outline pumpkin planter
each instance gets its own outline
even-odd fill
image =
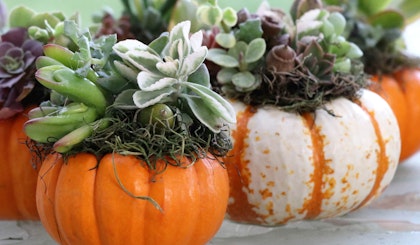
[[[256,14],[251,14],[244,10],[238,11],[238,22],[226,32],[221,28],[216,32],[209,32],[209,43],[218,42],[209,49],[208,60],[219,66],[213,78],[216,90],[231,99],[236,112],[237,124],[232,127],[233,148],[224,159],[229,173],[231,191],[227,213],[228,218],[236,222],[268,226],[281,225],[291,221],[330,218],[342,215],[367,205],[377,198],[390,183],[397,168],[401,145],[399,128],[394,114],[387,102],[378,95],[366,89],[367,81],[360,58],[363,54],[355,44],[348,41],[342,35],[346,26],[346,19],[338,12],[331,12],[316,1],[296,0],[292,6],[290,15],[268,6],[261,6]],[[234,34],[235,42],[224,42],[229,32]]]
[[[402,146],[401,151],[400,164],[420,150],[420,134],[416,128],[420,121],[419,95],[420,91],[420,76],[419,72],[420,60],[416,56],[411,56],[406,48],[402,33],[407,25],[419,17],[415,14],[420,11],[420,6],[416,5],[407,5],[408,1],[394,2],[390,1],[379,4],[375,1],[359,1],[357,5],[351,6],[347,4],[343,5],[345,14],[349,19],[349,40],[353,41],[360,47],[364,54],[362,58],[364,65],[365,72],[371,76],[373,82],[370,86],[371,90],[379,94],[389,103],[397,118],[400,127]]]
[[[37,176],[39,166],[31,166],[32,159],[31,154],[24,143],[26,136],[23,131],[23,125],[27,120],[26,111],[6,119],[0,119],[0,148],[2,151],[2,160],[0,164],[0,198],[2,199],[0,209],[0,220],[39,220],[37,209],[36,210],[35,195]]]
[[[190,35],[190,22],[186,21],[176,25],[168,35],[163,35],[148,45],[133,39],[116,42],[116,34],[94,38],[87,32],[82,32],[76,23],[64,21],[65,35],[77,39],[78,49],[72,51],[60,45],[52,44],[43,46],[45,55],[38,58],[36,77],[40,83],[51,90],[51,99],[28,112],[29,118],[24,127],[25,132],[46,157],[40,170],[37,188],[37,205],[42,223],[50,235],[60,244],[148,244],[206,244],[215,234],[224,220],[229,196],[229,184],[227,171],[221,159],[232,147],[228,124],[235,123],[235,113],[229,102],[211,90],[208,71],[203,62],[207,54],[207,48],[201,45],[202,37],[201,31]]]
[[[401,151],[400,162],[402,162],[416,153],[420,148],[420,132],[416,129],[420,122],[420,72],[418,69],[408,68],[395,73],[392,75],[384,75],[372,77],[373,84],[370,87],[371,90],[377,93],[389,103],[398,121],[401,137]]]
[[[220,226],[225,213],[229,191],[228,184],[228,176],[225,168],[212,156],[198,160],[191,166],[183,168],[169,165],[163,173],[157,174],[147,169],[146,164],[133,156],[124,156],[117,154],[109,154],[103,157],[98,163],[96,157],[91,154],[82,153],[68,159],[65,163],[60,155],[56,154],[50,155],[43,163],[40,171],[37,189],[37,204],[44,227],[53,238],[61,244],[205,244],[213,237]],[[150,201],[135,197],[148,197],[160,205],[161,211]],[[181,160],[186,166],[192,163],[190,159],[186,158]],[[165,162],[158,162],[157,166],[164,166]]]
[[[28,34],[27,29],[22,27],[12,27],[3,33],[0,38],[0,147],[2,155],[2,159],[0,163],[0,220],[39,220],[35,203],[35,195],[38,166],[32,166],[32,160],[30,152],[25,144],[27,138],[23,131],[23,124],[28,119],[27,114],[30,109],[44,99],[44,88],[40,85],[38,85],[34,77],[35,70],[35,59],[42,54],[42,43],[31,39]]]
[[[234,101],[234,106],[237,112],[237,127],[232,129],[234,147],[225,161],[228,168],[231,186],[231,196],[228,208],[229,219],[240,222],[267,225],[276,225],[295,220],[318,219],[339,216],[367,205],[381,194],[391,181],[396,170],[400,149],[398,125],[392,111],[384,100],[372,92],[364,90],[361,98],[357,101],[353,102],[343,98],[336,99],[325,105],[326,109],[334,112],[333,116],[325,110],[317,110],[313,113],[298,114],[287,112],[271,106],[256,108]]]

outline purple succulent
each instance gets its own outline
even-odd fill
[[[36,70],[35,65],[35,59],[43,54],[43,46],[40,42],[30,39],[25,28],[14,28],[0,36],[0,46],[0,119],[7,118],[12,116],[24,110],[26,100],[37,85],[34,75]]]

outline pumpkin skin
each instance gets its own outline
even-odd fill
[[[0,119],[0,148],[2,159],[0,163],[0,220],[40,220],[37,212],[35,195],[36,189],[37,175],[39,168],[35,168],[31,164],[32,157],[30,152],[24,142],[26,136],[23,130],[23,125],[27,120],[26,111],[7,119]]]
[[[96,157],[91,154],[81,153],[69,158],[65,164],[60,154],[50,154],[41,166],[37,188],[37,204],[42,224],[50,235],[60,244],[76,244],[80,245],[133,244],[205,244],[213,237],[221,225],[225,215],[229,192],[229,183],[226,169],[216,160],[212,158],[200,159],[191,166],[185,168],[168,165],[167,169],[162,173],[157,175],[144,167],[145,163],[132,156],[124,156],[117,154],[109,154],[103,157],[98,164]],[[163,211],[159,211],[150,201],[137,199],[129,195],[117,181],[116,175],[129,193],[138,196],[149,196],[159,204]],[[187,166],[191,161],[183,159]]]
[[[225,159],[230,179],[231,193],[227,211],[229,219],[238,222],[270,226],[283,224],[296,220],[320,219],[339,216],[367,205],[382,193],[394,176],[397,167],[400,150],[400,141],[399,130],[396,119],[389,106],[380,96],[368,90],[363,90],[361,98],[355,102],[342,98],[336,99],[325,105],[334,115],[329,114],[326,110],[320,109],[310,114],[289,113],[272,106],[253,108],[240,102],[233,102],[237,115],[237,126],[232,128],[234,147]]]
[[[391,75],[372,76],[373,83],[370,87],[371,90],[377,93],[387,101],[393,110],[399,124],[402,144],[400,162],[402,162],[410,157],[420,150],[420,131],[416,129],[420,123],[420,70],[416,69],[403,69]]]

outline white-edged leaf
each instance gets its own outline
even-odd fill
[[[169,77],[175,77],[178,73],[179,65],[179,60],[165,60],[167,61],[158,62],[156,65],[156,67],[160,72]]]
[[[145,108],[149,106],[153,105],[157,103],[162,103],[170,101],[172,99],[168,96],[177,91],[173,88],[171,87],[167,87],[160,90],[150,91],[136,91],[133,95],[133,100],[135,105],[139,108]]]
[[[157,71],[156,64],[157,62],[161,62],[162,58],[148,51],[134,50],[127,52],[128,59],[127,57],[127,59],[132,65],[141,70],[147,70],[145,71],[155,72]]]
[[[137,77],[139,70],[138,72],[137,68],[130,67],[130,66],[120,61],[116,60],[113,63],[113,64],[120,74],[127,79],[131,81],[136,81]]]
[[[179,74],[181,76],[183,76],[191,74],[194,72],[202,65],[206,58],[208,52],[207,47],[203,46],[202,46],[194,52],[186,56],[182,63]]]
[[[191,110],[195,116],[201,123],[212,131],[216,133],[220,132],[224,122],[219,116],[214,114],[213,110],[211,110],[206,102],[201,99],[201,98],[189,96],[185,96],[184,98],[185,98]]]
[[[200,84],[208,88],[211,88],[210,77],[210,75],[207,67],[205,64],[201,64],[199,68],[193,73],[189,76],[188,77],[188,82]]]
[[[190,42],[191,48],[193,52],[199,49],[202,45],[203,38],[203,34],[202,31],[198,31],[196,32],[190,36]]]
[[[147,50],[148,48],[148,46],[141,42],[137,40],[133,39],[127,39],[116,43],[113,47],[113,50],[121,57],[123,57],[128,51],[135,50]]]
[[[137,79],[138,84],[140,89],[146,91],[153,91],[162,89],[162,88],[170,86],[177,82],[177,79],[173,78],[165,77],[144,71],[138,74]]]
[[[220,117],[230,123],[236,123],[236,114],[231,104],[220,95],[208,88],[199,84],[191,83],[185,83],[188,88],[192,90],[196,95],[202,99],[213,112],[216,116]]]

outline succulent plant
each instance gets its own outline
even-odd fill
[[[155,39],[160,36],[160,34],[168,30],[169,23],[169,19],[172,11],[177,1],[175,0],[121,0],[124,7],[124,11],[123,16],[129,17],[130,23],[130,27],[131,33],[133,33],[136,39],[140,41],[148,44]]]
[[[102,85],[98,83],[100,75],[107,78],[106,73],[99,73],[106,66],[108,57],[112,50],[112,46],[117,41],[115,36],[105,36],[93,41],[89,32],[80,31],[78,25],[72,21],[64,21],[64,28],[66,37],[78,44],[79,50],[75,52],[57,44],[48,44],[44,46],[44,55],[37,59],[37,69],[35,76],[39,83],[51,90],[50,100],[43,102],[39,107],[29,111],[29,120],[25,125],[25,131],[30,138],[41,143],[54,143],[54,150],[60,152],[66,152],[90,135],[94,129],[100,125],[105,126],[107,121],[103,119],[106,108],[112,101],[112,92],[106,89],[106,84]]]
[[[68,37],[73,40],[78,39],[79,50],[74,52],[55,44],[46,45],[44,49],[45,55],[37,60],[38,69],[36,77],[40,83],[52,90],[50,99],[29,113],[30,120],[24,125],[27,135],[44,149],[49,148],[70,156],[74,152],[87,151],[99,155],[111,152],[126,154],[135,154],[149,162],[167,156],[173,156],[176,163],[175,155],[186,155],[194,158],[199,157],[208,149],[217,156],[225,154],[231,147],[228,123],[235,123],[235,115],[230,104],[219,95],[211,90],[208,71],[203,63],[207,53],[207,48],[201,45],[202,38],[201,31],[190,35],[190,21],[177,24],[170,33],[163,34],[148,45],[133,39],[125,40],[115,43],[117,35],[103,36],[98,39],[92,38],[89,32],[80,31],[75,23],[65,22],[65,28]]]
[[[267,104],[274,104],[288,110],[301,112],[314,110],[330,99],[340,96],[345,96],[351,98],[357,97],[357,91],[362,87],[366,86],[366,79],[363,72],[363,65],[360,60],[363,53],[358,46],[346,39],[345,34],[346,20],[341,13],[323,7],[319,1],[296,0],[289,15],[278,9],[274,9],[267,5],[262,5],[256,14],[251,14],[246,10],[238,11],[238,23],[231,30],[236,40],[234,48],[218,47],[209,49],[208,59],[219,66],[214,79],[216,88],[229,97],[240,98],[245,102],[256,105]]]
[[[370,0],[362,1],[345,1],[323,0],[326,4],[339,6],[344,11],[342,11],[347,21],[346,31],[345,35],[349,41],[353,42],[362,49],[364,54],[362,60],[365,65],[365,71],[369,74],[390,73],[403,67],[417,66],[419,61],[405,52],[405,44],[402,35],[405,26],[417,17],[420,9],[420,4],[416,1],[395,1],[391,0],[379,2]]]
[[[0,41],[0,114],[0,118],[7,118],[12,116],[19,112],[23,111],[25,107],[36,103],[44,98],[44,92],[42,86],[38,86],[34,78],[35,68],[35,59],[43,54],[42,43],[37,41],[30,39],[25,28],[12,28],[2,35]]]

